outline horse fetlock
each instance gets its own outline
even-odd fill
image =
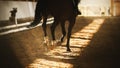
[[[48,37],[46,37],[48,36],[44,37],[44,42],[48,47],[50,44],[50,42]]]
[[[51,45],[54,46],[55,46],[57,42],[55,41],[57,40],[53,40],[52,42],[51,40]]]
[[[58,46],[59,46],[63,43],[62,42],[61,40],[56,40]]]

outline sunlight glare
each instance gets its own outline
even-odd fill
[[[58,46],[56,47],[52,50],[46,52],[45,51],[43,55],[47,56],[46,57],[36,58],[36,60],[32,61],[34,62],[30,64],[25,68],[73,68],[73,64],[66,62],[68,63],[64,62],[63,61],[63,60],[67,60],[68,61],[74,59],[72,60],[77,59],[74,57],[80,56],[81,53],[88,44],[89,46],[89,42],[90,43],[92,38],[94,35],[99,29],[104,22],[104,19],[98,18],[100,19],[96,19],[91,22],[88,26],[86,26],[81,30],[77,32],[72,34],[70,42],[70,47],[72,51],[73,52],[66,52],[66,48],[65,43],[62,43],[62,46]],[[66,40],[65,41],[66,43]],[[45,59],[42,59],[43,58]]]
[[[28,66],[27,68],[72,68],[74,66],[68,63],[60,62],[54,61],[43,59],[36,59],[33,63]]]

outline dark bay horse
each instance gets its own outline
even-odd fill
[[[63,42],[63,40],[66,34],[65,27],[65,22],[68,21],[69,21],[68,31],[67,36],[67,41],[66,48],[67,46],[67,51],[71,51],[69,46],[70,40],[72,29],[75,23],[76,17],[77,15],[74,10],[74,6],[72,0],[39,0],[37,3],[35,12],[35,16],[34,21],[27,27],[32,27],[38,25],[41,20],[43,16],[43,23],[42,25],[45,37],[47,36],[46,29],[46,22],[48,15],[52,15],[54,17],[54,21],[51,26],[51,33],[53,42],[55,39],[56,41],[55,36],[55,29],[58,24],[60,24],[62,29],[62,33],[61,42]]]

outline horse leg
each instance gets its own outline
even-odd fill
[[[33,27],[39,24],[42,18],[42,16],[43,6],[42,8],[40,2],[37,2],[35,10],[35,14],[33,22],[28,26],[27,25],[28,28]]]
[[[42,26],[44,34],[44,37],[48,36],[47,35],[46,28],[47,16],[43,16],[43,22]]]
[[[53,40],[52,45],[54,45],[55,41],[55,30],[56,26],[60,23],[58,21],[54,20],[53,24],[52,22],[51,30],[52,40]]]
[[[47,36],[46,27],[47,19],[47,15],[44,15],[43,18],[43,22],[42,26],[44,34],[44,43],[48,45],[49,45],[49,38]]]
[[[69,20],[69,24],[67,37],[67,41],[66,48],[67,46],[67,51],[71,52],[69,45],[70,44],[70,40],[72,29],[75,23],[75,19],[73,18]]]
[[[63,42],[63,40],[66,34],[65,27],[65,21],[64,21],[60,23],[62,24],[61,25],[62,33],[61,42]]]

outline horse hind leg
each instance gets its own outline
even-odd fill
[[[55,40],[55,29],[59,23],[58,21],[54,20],[54,21],[51,26],[51,30],[52,40]]]
[[[65,21],[64,21],[62,22],[61,23],[62,34],[61,41],[62,43],[66,34],[65,27]]]
[[[42,26],[44,34],[44,38],[45,37],[47,36],[46,27],[47,20],[47,16],[43,16],[43,22]]]
[[[51,30],[52,40],[52,45],[56,45],[55,33],[55,29],[59,23],[57,20],[54,20],[54,21],[51,26]]]
[[[56,45],[61,45],[61,44],[63,41],[66,34],[65,27],[65,21],[61,21],[60,25],[61,27],[62,35],[59,40],[57,40],[53,41],[53,45],[56,44],[54,45],[58,44]]]
[[[42,26],[44,34],[44,44],[48,46],[50,45],[49,37],[47,35],[46,29],[47,17],[45,14],[43,17],[43,22]]]
[[[69,46],[70,44],[70,39],[72,30],[75,23],[75,18],[73,18],[69,20],[69,24],[67,37],[67,44],[66,45],[68,53],[69,52],[71,52],[71,50]]]

